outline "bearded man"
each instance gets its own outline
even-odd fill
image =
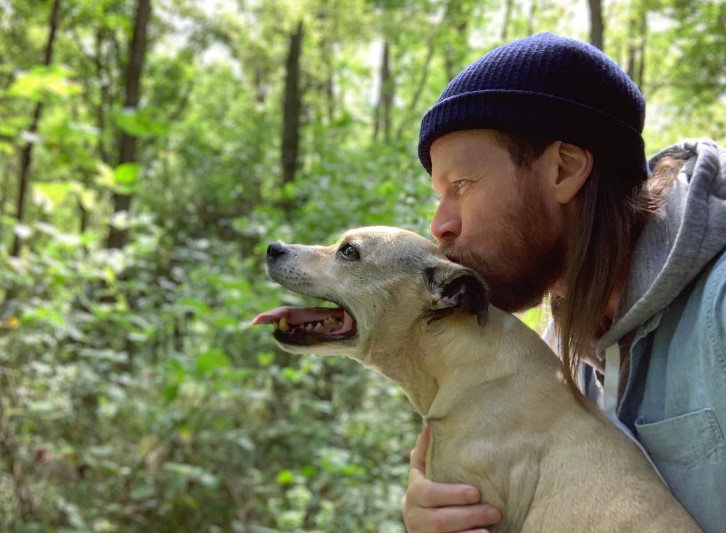
[[[616,63],[589,44],[549,34],[539,34],[499,47],[464,69],[448,86],[422,120],[418,155],[440,199],[430,230],[448,257],[478,271],[490,285],[492,304],[511,312],[527,309],[551,296],[554,324],[551,334],[571,385],[606,408],[614,422],[638,440],[680,502],[706,531],[722,531],[726,518],[726,150],[707,139],[685,140],[646,160],[642,135],[646,106],[641,92]],[[426,428],[412,453],[408,491],[404,503],[403,518],[409,532],[487,531],[507,510],[486,505],[486,496],[472,486],[435,483],[425,478]]]

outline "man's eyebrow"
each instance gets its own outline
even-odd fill
[[[473,168],[465,169],[455,173],[453,169],[448,169],[440,173],[437,173],[435,178],[432,174],[431,182],[432,180],[432,186],[435,190],[437,184],[441,184],[443,186],[449,186],[453,181],[466,180],[478,181],[484,177],[487,173],[486,169],[482,167]]]
[[[486,169],[478,167],[474,169],[469,169],[466,171],[462,172],[456,176],[456,180],[468,180],[477,181],[484,177],[487,173]]]
[[[449,175],[450,175],[451,171],[447,169],[447,170],[441,173],[433,174],[432,172],[431,179],[432,187],[435,188],[437,183],[447,183]]]

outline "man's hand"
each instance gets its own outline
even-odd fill
[[[489,533],[484,527],[497,524],[501,519],[500,511],[489,505],[481,503],[481,495],[477,488],[469,485],[436,483],[425,478],[425,459],[429,440],[430,426],[426,426],[418,438],[415,447],[411,453],[408,488],[403,503],[403,519],[408,533],[448,533],[455,532],[478,533]]]

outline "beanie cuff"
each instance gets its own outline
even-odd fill
[[[530,91],[493,89],[474,91],[451,96],[438,102],[426,114],[422,120],[418,151],[419,158],[426,171],[431,175],[432,168],[430,149],[434,141],[442,136],[459,130],[490,129],[522,134],[531,134],[565,142],[590,150],[594,156],[616,170],[630,174],[626,179],[639,181],[649,175],[644,149],[644,145],[640,132],[618,118],[582,103],[548,94]]]

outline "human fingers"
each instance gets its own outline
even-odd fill
[[[481,502],[481,495],[476,487],[464,484],[452,484],[436,483],[429,480],[425,477],[426,465],[426,454],[430,439],[430,428],[427,424],[418,436],[415,446],[410,455],[409,476],[408,489],[405,499],[409,504],[426,508],[473,504]]]
[[[404,523],[408,533],[450,533],[457,532],[478,533],[489,532],[485,527],[496,525],[501,519],[501,513],[495,508],[487,504],[480,504],[431,508],[416,507],[404,504]]]
[[[480,529],[470,529],[495,524],[501,520],[501,512],[488,504],[481,504],[481,495],[477,488],[466,484],[458,484],[436,483],[425,478],[425,459],[430,437],[430,427],[426,426],[418,438],[415,446],[411,453],[408,489],[403,501],[403,513],[404,523],[409,532],[424,532],[487,531]]]
[[[416,468],[411,468],[409,475],[409,483],[404,502],[422,508],[433,508],[470,505],[481,503],[481,495],[478,489],[471,485],[455,483],[440,483],[429,480],[425,477],[422,471]]]
[[[426,456],[428,445],[430,438],[430,425],[425,425],[422,431],[418,436],[416,441],[415,446],[410,455],[409,474],[409,484],[411,480],[411,473],[414,469],[419,472],[425,477],[426,460]]]

